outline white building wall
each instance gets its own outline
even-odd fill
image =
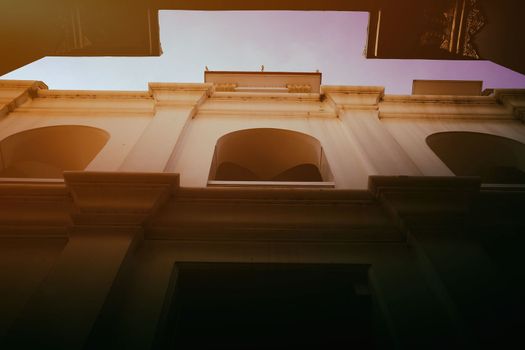
[[[307,134],[319,140],[333,175],[335,188],[346,189],[367,189],[369,175],[447,176],[454,175],[426,144],[426,138],[433,133],[447,131],[471,131],[502,136],[525,143],[525,127],[515,115],[523,108],[519,91],[501,93],[497,96],[383,96],[383,89],[375,87],[322,87],[322,93],[214,92],[212,84],[150,84],[150,92],[55,91],[46,89],[42,83],[2,82],[0,98],[2,114],[0,121],[0,140],[19,132],[35,128],[58,125],[83,125],[99,128],[111,134],[108,143],[85,169],[91,171],[158,172],[180,173],[181,187],[206,187],[216,142],[223,135],[239,130],[254,128],[278,128]]]

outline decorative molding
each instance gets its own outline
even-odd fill
[[[197,91],[211,93],[214,87],[212,83],[167,83],[149,82],[148,85],[150,95],[154,96],[156,91],[171,91],[175,92],[176,91],[195,92]]]
[[[317,111],[313,110],[311,111],[271,110],[264,110],[254,111],[234,109],[205,108],[207,109],[199,109],[195,115],[200,116],[243,117],[248,117],[252,116],[263,117],[286,117],[309,118],[336,118],[337,114],[333,110],[323,111]]]
[[[0,90],[16,90],[13,96],[2,98],[0,108],[0,118],[7,116],[10,113],[16,110],[28,101],[37,96],[40,91],[47,91],[47,86],[43,82],[37,81],[9,80],[0,80]]]
[[[385,95],[382,99],[382,103],[392,102],[399,103],[422,104],[451,104],[458,105],[456,104],[467,105],[498,105],[498,100],[492,96],[464,96],[444,95],[440,96],[436,95]]]
[[[322,85],[321,88],[321,94],[334,93],[360,94],[377,94],[382,97],[384,94],[385,88],[381,86],[350,86],[328,85]]]
[[[340,243],[347,242],[404,242],[404,238],[382,208],[373,198],[368,191],[359,191],[301,188],[258,188],[213,187],[198,189],[189,189],[181,188],[159,212],[150,220],[145,228],[145,239],[159,239],[193,241],[279,241]]]
[[[515,121],[515,118],[510,114],[506,112],[502,112],[501,114],[489,113],[485,114],[469,112],[471,113],[436,113],[426,112],[428,113],[420,112],[385,112],[380,109],[379,116],[380,119],[444,119],[467,120],[486,120],[509,121]]]
[[[210,100],[237,101],[252,101],[256,100],[285,101],[312,101],[319,102],[321,99],[321,95],[318,93],[286,93],[264,92],[252,93],[254,92],[235,92],[217,91],[211,96]]]
[[[305,84],[287,84],[286,87],[290,93],[310,93],[312,92],[312,88],[311,85]]]
[[[73,222],[77,225],[87,225],[95,223],[102,225],[140,225],[168,199],[174,189],[178,187],[180,175],[168,173],[137,173],[115,172],[64,172],[65,182],[72,195],[76,211],[72,214]]]
[[[144,115],[152,115],[154,111],[154,105],[152,97],[146,92],[124,91],[92,91],[70,90],[39,90],[34,97],[34,103],[27,104],[17,109],[17,112],[24,113],[36,113],[45,115],[49,114],[68,115],[90,115],[90,116],[122,114],[131,115],[137,114]]]
[[[102,108],[68,108],[46,107],[37,107],[29,106],[27,107],[21,107],[16,110],[17,113],[37,113],[43,116],[47,116],[51,115],[56,116],[66,116],[70,117],[81,116],[91,116],[96,117],[100,116],[102,117],[110,115],[124,115],[128,116],[135,115],[145,116],[144,115],[152,116],[155,111],[152,106],[151,108],[106,108],[108,107]]]
[[[333,107],[337,112],[337,116],[345,110],[378,110],[378,105],[384,94],[384,87],[345,86],[322,86],[322,91],[323,95],[326,99]]]
[[[512,112],[505,106],[498,102],[496,98],[492,96],[446,96],[424,95],[385,95],[379,106],[379,118],[416,118],[435,119],[439,118],[446,119],[494,120],[500,120],[509,121],[513,120]]]
[[[148,83],[150,94],[155,101],[155,106],[192,108],[201,105],[205,101],[213,94],[214,88],[213,84],[207,83],[200,84],[196,83]]]
[[[516,99],[525,100],[525,89],[495,89],[494,91],[494,95],[497,100],[503,103],[508,99]]]
[[[132,100],[143,99],[150,100],[151,96],[148,92],[142,91],[115,91],[93,90],[38,90],[37,98],[49,98],[72,99],[78,100],[79,99],[100,99],[123,100],[134,99]]]
[[[235,92],[236,89],[238,85],[234,83],[221,83],[223,84],[219,84],[215,85],[215,91],[220,92]]]
[[[72,223],[69,215],[72,205],[71,199],[63,181],[50,181],[46,179],[1,179],[0,184],[0,237],[13,237],[17,238],[38,237],[52,238],[57,237],[67,237],[67,227]]]
[[[15,89],[20,88],[25,89],[29,89],[34,91],[39,90],[46,90],[49,88],[48,87],[45,83],[41,81],[27,80],[0,80],[0,89]]]

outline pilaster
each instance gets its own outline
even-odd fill
[[[129,171],[138,172],[142,171],[153,172],[162,172],[165,168],[181,134],[184,128],[195,114],[197,109],[211,94],[213,88],[212,84],[186,84],[164,83],[149,83],[149,90],[155,102],[155,114],[145,131],[121,166],[119,171]]]
[[[384,93],[384,87],[350,87],[324,86],[323,91],[338,112],[338,116],[349,135],[351,141],[363,156],[363,161],[366,165],[369,173],[375,174],[416,175],[421,175],[419,170],[379,119],[379,105]]]
[[[73,225],[69,230],[69,240],[52,270],[26,305],[19,318],[15,321],[8,334],[7,340],[10,348],[77,349],[83,348],[112,289],[121,272],[126,266],[136,247],[142,241],[142,225],[167,199],[178,184],[178,175],[169,174],[76,172],[65,172],[64,178],[74,203],[72,218]]]
[[[479,199],[480,181],[477,177],[370,177],[370,189],[389,211],[407,236],[407,241],[417,258],[417,262],[429,286],[448,314],[451,322],[459,333],[472,345],[488,344],[497,345],[508,340],[509,330],[513,323],[511,302],[505,299],[506,289],[505,283],[481,243],[481,237],[475,232],[470,232],[471,209]]]

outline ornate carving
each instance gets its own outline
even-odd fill
[[[421,34],[420,41],[421,45],[425,47],[432,47],[447,51],[453,54],[471,58],[480,59],[479,55],[473,42],[476,34],[482,29],[486,22],[486,19],[482,12],[479,0],[448,0],[443,3],[429,7],[425,13],[426,30]]]
[[[478,59],[480,58],[474,45],[472,41],[475,35],[482,29],[486,22],[486,19],[481,10],[479,4],[479,0],[469,0],[470,10],[466,18],[466,23],[464,31],[465,33],[465,40],[462,46],[463,48],[462,56],[472,57]]]

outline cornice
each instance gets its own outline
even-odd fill
[[[322,85],[321,88],[321,94],[334,93],[357,94],[377,94],[383,97],[385,88],[381,86],[353,86],[331,85]]]
[[[152,96],[156,91],[199,91],[212,93],[213,89],[213,83],[164,83],[150,82],[148,84],[149,92]]]
[[[21,107],[16,110],[17,113],[22,113],[26,114],[37,113],[43,116],[65,116],[69,117],[82,116],[102,117],[110,115],[120,115],[118,116],[127,115],[125,116],[139,115],[143,116],[145,115],[150,116],[154,115],[155,111],[153,105],[149,108],[120,108],[116,106],[115,108],[85,108],[87,107],[71,108],[45,107],[32,107],[34,106]]]
[[[149,222],[145,229],[145,238],[184,241],[252,241],[279,241],[341,243],[346,242],[403,242],[404,239],[397,227],[391,222],[382,207],[373,198],[368,191],[292,188],[274,188],[270,189],[252,188],[208,188],[196,189],[180,188],[170,200]]]
[[[421,104],[449,104],[484,105],[497,105],[498,103],[497,99],[492,96],[466,96],[444,95],[384,95],[381,102],[384,103],[398,103]]]
[[[215,91],[209,100],[213,100],[238,101],[297,101],[301,102],[305,101],[318,102],[321,100],[321,95],[317,93],[305,93],[275,92],[239,92],[219,91]]]
[[[50,180],[0,179],[0,237],[12,237],[16,238],[39,237],[52,238],[67,236],[67,227],[72,223],[69,215],[72,205],[71,197],[63,181]]]
[[[147,92],[123,91],[91,91],[69,90],[38,90],[33,97],[33,101],[17,108],[17,113],[37,113],[40,115],[66,115],[70,116],[79,115],[99,116],[112,115],[132,115],[136,114],[143,115],[152,115],[154,112],[154,106],[153,99],[149,96]],[[52,104],[45,101],[52,101]]]
[[[507,112],[495,113],[489,113],[485,114],[477,113],[469,112],[471,113],[447,113],[425,112],[387,112],[379,110],[379,119],[417,119],[440,120],[448,119],[465,120],[488,120],[507,121],[514,122],[515,118]]]
[[[379,104],[379,118],[401,118],[405,119],[409,118],[426,119],[460,119],[483,120],[502,120],[511,121],[514,119],[509,108],[499,103],[497,99],[492,96],[446,96],[424,95],[386,95]]]
[[[413,231],[441,234],[455,234],[468,226],[505,222],[511,213],[517,218],[522,213],[518,210],[525,193],[523,186],[480,186],[480,179],[476,177],[370,176],[369,190],[345,190],[321,188],[256,188],[234,187],[179,188],[178,174],[154,173],[64,172],[65,181],[37,179],[5,179],[0,182],[0,237],[14,237],[67,238],[70,233],[80,230],[97,232],[97,228],[103,228],[102,232],[137,230],[144,233],[144,239],[211,242],[274,241],[340,243],[406,243],[406,238]]]
[[[120,100],[135,99],[151,99],[151,95],[147,92],[141,91],[114,91],[92,90],[39,90],[37,96],[39,98],[44,98],[81,99],[115,99]]]
[[[525,89],[495,89],[494,92],[494,97],[499,101],[504,102],[508,98],[517,98],[525,100]]]
[[[47,86],[43,82],[37,81],[11,80],[0,80],[0,90],[4,89],[9,91],[14,90],[15,94],[14,95],[2,98],[0,105],[0,118],[5,116],[14,111],[37,95],[39,91],[43,91],[47,90]]]
[[[29,80],[0,80],[0,89],[6,88],[9,89],[14,89],[19,88],[26,89],[30,89],[35,90],[40,89],[44,90],[49,88],[48,87],[45,83],[41,81]]]
[[[200,105],[210,97],[214,90],[213,84],[207,83],[148,83],[149,93],[155,101],[155,106],[162,107],[185,108],[191,109]]]
[[[187,84],[165,83],[149,83],[149,91],[104,91],[82,90],[36,90],[32,97],[41,100],[64,100],[64,106],[54,104],[49,106],[38,104],[32,104],[17,108],[17,112],[26,113],[53,114],[64,115],[78,114],[96,116],[109,114],[144,115],[152,115],[155,111],[155,107],[193,108],[203,103],[213,92],[213,84]],[[84,101],[92,100],[94,104],[89,106],[72,104],[67,101]],[[15,108],[0,108],[0,113],[7,114]],[[98,106],[97,102],[104,102]],[[136,106],[130,105],[133,101]],[[18,102],[17,107],[22,104]]]

